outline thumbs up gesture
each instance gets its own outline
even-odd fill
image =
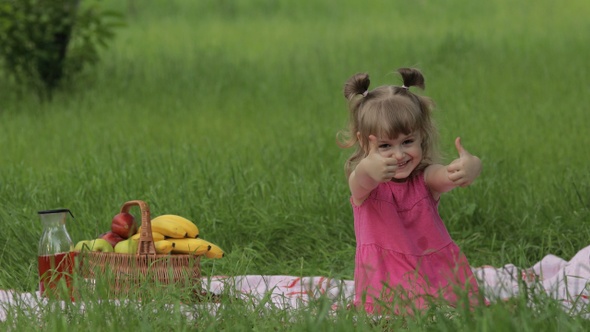
[[[363,165],[368,175],[376,182],[388,182],[395,176],[395,172],[397,168],[397,160],[391,156],[385,156],[380,153],[379,150],[377,139],[374,135],[369,135],[369,149],[368,154],[363,161],[364,165]]]
[[[451,162],[447,167],[447,175],[449,180],[457,186],[465,187],[471,184],[480,174],[482,166],[481,160],[477,157],[472,155],[462,146],[460,137],[457,137],[455,141],[455,146],[457,150],[459,157]]]

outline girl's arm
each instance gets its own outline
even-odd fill
[[[379,182],[372,179],[368,174],[361,166],[362,161],[350,175],[349,178],[349,185],[352,197],[353,203],[357,206],[361,205],[368,196],[369,196],[370,192],[378,186]]]
[[[455,141],[455,145],[459,154],[459,158],[455,160],[446,166],[438,164],[428,166],[425,171],[425,181],[436,200],[443,193],[447,192],[459,186],[465,187],[471,184],[480,174],[482,166],[481,160],[477,157],[472,155],[463,148],[459,136]]]

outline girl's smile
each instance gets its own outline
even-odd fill
[[[397,163],[398,169],[403,167],[408,164],[409,161],[405,161],[405,162],[398,164]]]

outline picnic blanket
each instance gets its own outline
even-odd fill
[[[579,314],[585,318],[590,318],[590,245],[580,251],[568,261],[554,255],[548,255],[529,268],[520,268],[512,264],[508,264],[501,267],[485,266],[472,268],[486,299],[491,302],[506,300],[518,295],[526,289],[528,295],[542,292],[560,302],[567,312]],[[290,310],[305,307],[308,302],[323,295],[333,301],[335,307],[350,303],[354,296],[354,281],[330,278],[321,276],[311,276],[301,277],[289,275],[240,275],[238,276],[215,276],[203,278],[203,289],[211,294],[228,294],[250,301],[266,301],[266,305],[271,305],[281,309]],[[9,314],[17,312],[22,308],[34,309],[47,303],[47,299],[41,298],[39,292],[26,293],[9,290],[0,290],[0,321],[6,320]]]

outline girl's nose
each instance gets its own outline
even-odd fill
[[[404,156],[404,153],[402,149],[400,148],[395,148],[393,152],[392,158],[393,157],[397,159],[397,160],[401,160]]]

